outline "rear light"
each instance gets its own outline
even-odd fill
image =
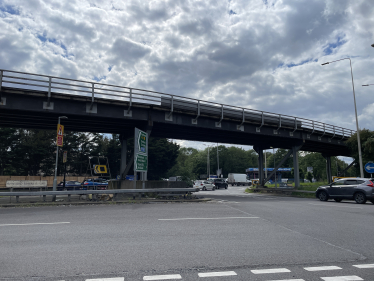
[[[84,185],[88,185],[90,183],[86,182],[85,181]]]
[[[371,183],[367,184],[367,186],[374,187],[374,183],[372,181],[368,181]]]

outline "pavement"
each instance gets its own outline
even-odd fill
[[[333,202],[322,202],[312,198],[297,198],[264,194],[246,194],[243,187],[229,187],[229,189],[201,192],[199,196],[213,199],[204,203],[186,202],[175,204],[165,202],[157,204],[75,205],[39,206],[29,208],[0,208],[0,280],[98,280],[118,281],[127,280],[233,280],[283,281],[322,280],[332,281],[363,280],[374,280],[374,241],[371,237],[374,230],[374,204],[357,205],[353,201]]]

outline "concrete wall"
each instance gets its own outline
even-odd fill
[[[159,188],[186,188],[187,184],[183,182],[179,181],[146,181],[145,183],[145,187],[146,189]],[[134,189],[134,183],[133,181],[125,180],[120,181],[118,180],[113,180],[115,181],[110,181],[109,188],[110,189]],[[136,189],[142,189],[142,181],[137,181],[136,184]]]
[[[48,187],[52,187],[53,186],[53,182],[54,176],[45,176],[47,177],[39,176],[0,176],[0,188],[5,188],[6,186],[6,181],[11,180],[47,180]],[[66,181],[77,181],[81,182],[87,177],[73,176],[66,176]],[[58,176],[57,179],[57,184],[63,181],[63,176]],[[94,177],[92,178],[96,178],[98,177]]]

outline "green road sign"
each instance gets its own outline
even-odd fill
[[[145,172],[147,171],[148,157],[147,155],[137,154],[136,156],[135,167],[136,165],[135,170],[141,172]]]
[[[147,134],[144,132],[139,130],[138,139],[138,152],[141,153],[147,154]]]

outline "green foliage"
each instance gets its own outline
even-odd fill
[[[374,131],[373,131],[366,129],[361,129],[360,132],[361,150],[363,165],[370,161],[374,161]],[[354,134],[348,139],[346,143],[349,148],[351,153],[351,157],[355,158],[355,163],[353,168],[356,172],[356,174],[360,175],[359,168],[359,158],[358,149],[357,134]],[[370,177],[370,174],[369,174],[364,171],[364,176],[366,177]]]

